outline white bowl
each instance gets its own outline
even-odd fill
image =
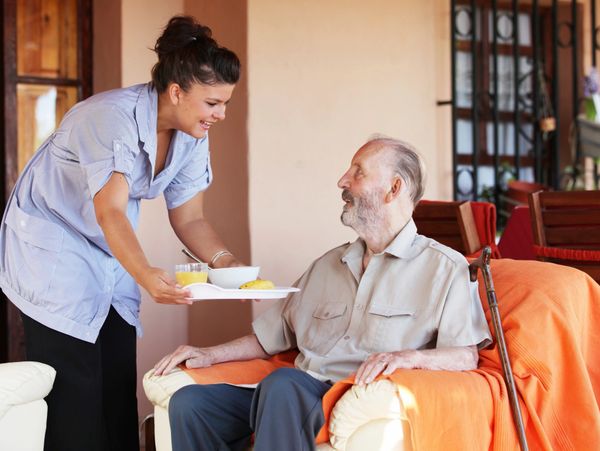
[[[235,289],[239,288],[243,284],[257,279],[260,269],[258,266],[244,266],[238,267],[219,268],[215,269],[209,268],[208,276],[209,282],[222,288]]]

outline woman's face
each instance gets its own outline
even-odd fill
[[[231,84],[220,84],[210,85],[199,83],[194,83],[188,91],[179,90],[176,99],[177,102],[175,110],[175,128],[184,132],[198,139],[203,138],[213,124],[224,119],[227,105],[231,97],[235,85]]]

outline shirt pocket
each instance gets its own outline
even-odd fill
[[[347,304],[343,302],[338,302],[334,301],[320,304],[315,308],[303,338],[298,344],[318,354],[324,355],[334,346],[336,341],[342,336],[347,327],[348,319],[346,314],[347,310]]]
[[[39,217],[33,216],[26,213],[14,203],[9,208],[5,222],[15,235],[6,244],[6,255],[7,269],[10,279],[15,282],[21,294],[32,301],[39,300],[45,296],[55,271],[58,257],[63,245],[64,233],[63,229],[58,225]]]
[[[368,310],[366,333],[366,346],[373,352],[391,352],[403,349],[407,346],[407,342],[417,325],[417,311],[416,307],[411,305],[395,306],[383,304],[372,304]]]

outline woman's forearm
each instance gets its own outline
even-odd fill
[[[132,227],[125,213],[115,208],[103,211],[97,218],[98,222],[104,233],[105,238],[111,251],[128,273],[139,283],[150,267],[150,265],[144,253]]]
[[[173,228],[177,236],[186,247],[204,261],[208,262],[215,252],[225,249],[225,245],[212,226],[205,218],[198,218],[191,221],[183,223],[172,223]]]

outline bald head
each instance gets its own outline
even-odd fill
[[[381,156],[385,158],[386,165],[391,171],[402,179],[406,186],[413,205],[416,205],[423,195],[425,186],[425,168],[422,159],[413,146],[403,141],[388,137],[378,135],[371,138],[361,149],[372,151],[381,152]]]

